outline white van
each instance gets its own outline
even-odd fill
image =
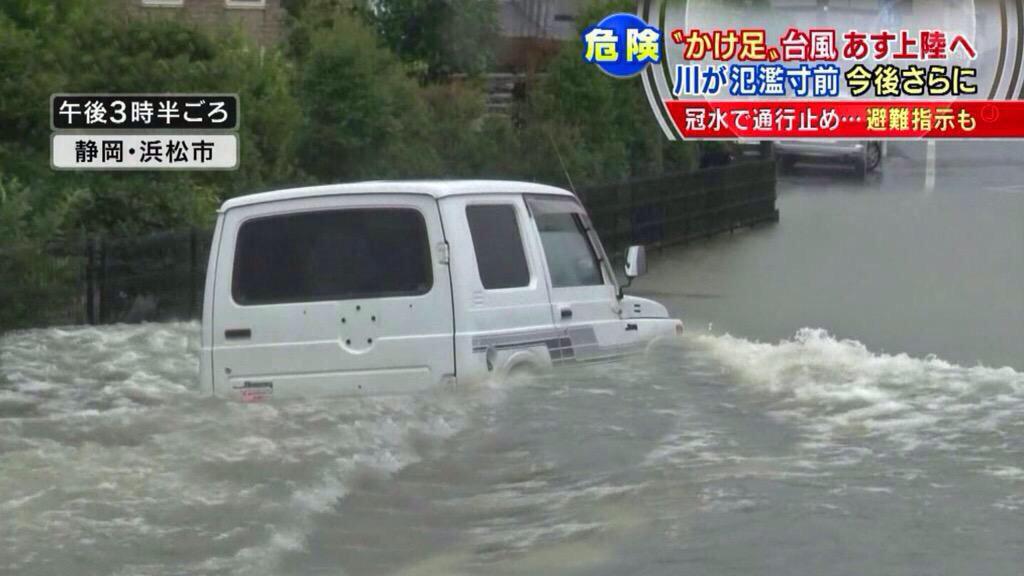
[[[464,385],[519,370],[542,369],[565,363],[609,359],[646,348],[654,339],[678,336],[684,327],[656,302],[622,294],[608,260],[582,206],[571,192],[545,185],[497,181],[377,182],[311,187],[257,194],[225,201],[220,211],[212,244],[205,293],[202,331],[201,380],[216,395],[249,401],[298,396],[407,393],[434,387]],[[628,251],[626,275],[630,279],[646,271],[644,248],[635,246]]]

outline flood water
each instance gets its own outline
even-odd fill
[[[1024,189],[1024,171],[1013,152],[941,146],[936,189],[924,191],[919,149],[894,149],[883,176],[861,183],[830,170],[806,169],[780,182],[780,224],[652,256],[652,271],[633,291],[660,299],[688,323],[684,340],[625,363],[567,369],[534,379],[414,397],[239,405],[206,399],[196,389],[198,326],[192,323],[35,330],[10,333],[0,338],[0,574],[397,574],[577,574],[598,575],[755,574],[1020,575],[1024,559]]]

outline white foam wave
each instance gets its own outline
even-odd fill
[[[1010,368],[962,367],[933,356],[918,359],[904,354],[873,353],[861,342],[835,338],[822,329],[801,329],[793,339],[770,344],[729,336],[698,335],[692,339],[695,345],[716,360],[738,385],[759,395],[769,411],[777,417],[801,425],[811,433],[810,443],[830,442],[842,437],[880,436],[910,451],[926,442],[930,448],[957,450],[969,434],[990,434],[1005,438],[1018,437],[1022,431],[1019,415],[1024,408],[1024,375]]]
[[[197,389],[198,324],[170,324],[49,329],[14,332],[0,338],[0,450],[4,471],[0,476],[0,511],[9,530],[0,530],[0,544],[7,568],[19,573],[73,572],[76,559],[88,559],[101,572],[130,574],[273,573],[280,554],[303,548],[313,515],[330,510],[357,477],[391,474],[420,457],[420,448],[462,429],[473,403],[442,394],[401,398],[341,398],[324,401],[245,405],[206,398]]]

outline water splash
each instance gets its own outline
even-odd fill
[[[933,356],[917,359],[904,354],[873,353],[861,342],[835,338],[823,330],[804,328],[792,339],[770,344],[729,336],[695,336],[693,343],[720,364],[738,385],[760,397],[770,412],[780,418],[801,425],[811,432],[813,441],[826,442],[849,436],[883,437],[909,451],[926,442],[931,448],[952,449],[965,446],[966,435],[993,435],[1005,441],[1022,434],[1019,415],[1024,408],[1024,375],[1010,368],[962,367]]]
[[[243,405],[212,399],[197,391],[198,325],[191,323],[51,329],[13,332],[0,339],[0,453],[5,469],[0,478],[0,513],[5,518],[0,533],[0,572],[25,573],[81,572],[83,557],[89,568],[101,573],[273,573],[278,554],[303,547],[310,517],[331,508],[355,478],[368,474],[387,475],[418,459],[425,447],[460,430],[473,406],[443,394],[413,398],[342,398],[325,401]],[[166,563],[154,564],[154,558],[174,558]]]

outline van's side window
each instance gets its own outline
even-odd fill
[[[433,284],[432,261],[425,221],[419,211],[408,208],[360,208],[298,213],[258,218],[245,222],[238,231],[232,283],[232,296],[238,304],[249,305],[417,295],[429,292]]]
[[[600,262],[587,236],[582,217],[575,212],[535,211],[535,217],[544,250],[553,287],[568,287],[602,285],[603,281]]]
[[[506,205],[470,205],[466,207],[466,215],[470,230],[481,280],[485,289],[497,289],[523,287],[530,284],[530,275],[525,255],[514,206]]]

